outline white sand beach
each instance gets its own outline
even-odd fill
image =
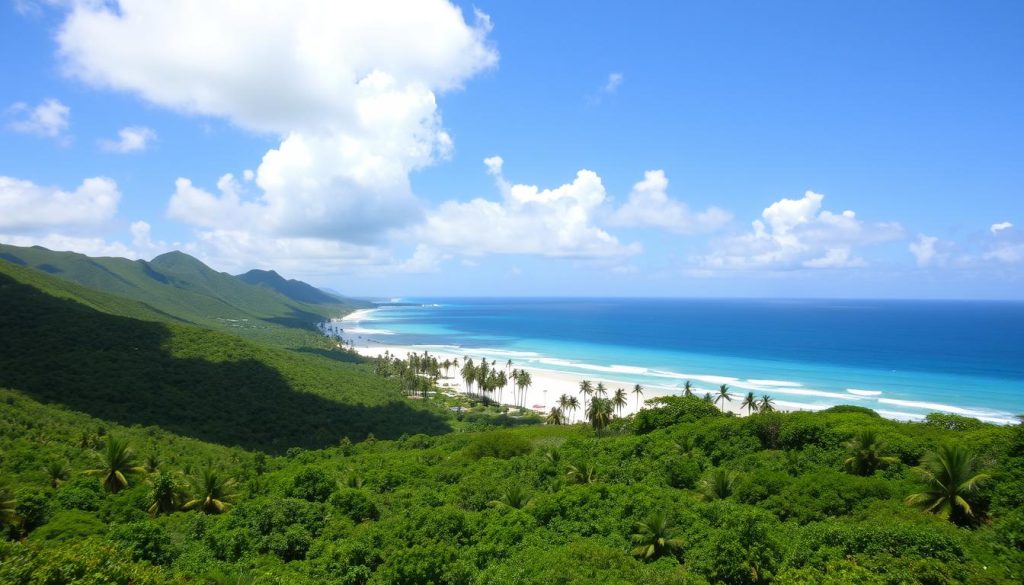
[[[477,364],[485,357],[499,369],[506,369],[508,360],[512,361],[511,368],[529,371],[533,384],[527,389],[524,407],[545,413],[558,404],[559,397],[564,394],[582,399],[579,390],[581,381],[588,380],[595,386],[603,382],[610,398],[619,387],[626,391],[628,399],[620,414],[626,416],[644,407],[644,399],[668,395],[679,395],[683,392],[675,381],[670,385],[643,385],[643,393],[638,402],[633,390],[635,384],[624,371],[600,372],[588,375],[560,370],[555,367],[538,367],[534,364],[521,363],[523,353],[512,351],[503,354],[500,350],[489,349],[485,351],[454,347],[437,348],[388,344],[381,330],[363,326],[362,322],[372,309],[356,311],[334,322],[344,333],[343,337],[361,356],[378,357],[386,353],[405,360],[411,353],[422,354],[426,351],[442,362],[447,359],[458,360],[460,366],[468,355]],[[439,385],[465,392],[466,388],[456,368],[451,368],[449,376],[439,379]],[[732,401],[725,404],[725,410],[744,415],[740,407],[745,392],[735,388]],[[694,383],[701,382],[695,392],[699,395],[717,388],[717,380],[711,381],[694,378]],[[501,403],[513,405],[513,390],[511,384],[504,391]],[[805,405],[789,404],[775,399],[776,408],[784,410]],[[567,413],[576,422],[584,420],[582,408],[574,413]]]

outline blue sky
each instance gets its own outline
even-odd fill
[[[359,295],[544,295],[1024,298],[1024,15],[1018,2],[937,3],[673,2],[600,6],[567,3],[423,1],[406,6],[355,7],[313,0],[240,9],[211,2],[121,3],[116,10],[91,3],[19,1],[0,8],[0,123],[0,242],[145,258],[179,247],[230,273],[259,267]]]

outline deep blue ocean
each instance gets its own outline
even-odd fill
[[[603,376],[672,392],[689,378],[703,391],[727,382],[735,390],[769,394],[786,408],[818,409],[837,404],[855,404],[872,408],[889,417],[915,420],[932,411],[952,412],[998,422],[1013,422],[1015,414],[1024,413],[1024,303],[1002,302],[836,300],[547,299],[444,299],[402,299],[403,305],[381,306],[358,324],[360,332],[385,344],[457,348],[470,355],[509,356],[521,364],[579,373],[598,372]]]

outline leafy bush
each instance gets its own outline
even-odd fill
[[[654,407],[641,410],[634,415],[634,431],[639,434],[646,434],[658,429],[682,423],[695,422],[706,418],[724,416],[715,406],[695,397],[664,396],[646,401]]]
[[[491,431],[479,435],[470,442],[464,450],[465,455],[472,460],[477,460],[487,456],[501,459],[507,459],[527,454],[533,449],[530,441],[522,436],[506,431]]]
[[[334,477],[323,469],[315,467],[308,467],[299,472],[294,478],[287,495],[313,502],[325,502],[338,486]]]
[[[375,520],[378,516],[378,511],[372,500],[363,490],[351,488],[342,488],[330,496],[328,503],[331,507],[345,515],[355,522],[360,522],[366,520]]]
[[[115,526],[110,529],[110,539],[128,552],[132,560],[143,560],[158,564],[164,564],[170,562],[175,555],[170,538],[161,527],[153,523],[144,521]]]

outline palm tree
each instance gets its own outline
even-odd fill
[[[594,392],[594,396],[601,398],[607,398],[607,389],[605,385],[600,381],[596,386]]]
[[[714,399],[710,393],[711,392],[705,392],[705,393],[702,398],[706,403],[712,404],[714,403]]]
[[[471,359],[463,361],[463,366],[460,371],[461,376],[465,383],[467,394],[471,393],[472,382],[476,379],[477,374],[476,369]]]
[[[101,456],[103,466],[97,469],[87,470],[86,474],[100,476],[100,483],[108,491],[116,494],[128,486],[128,476],[145,472],[144,468],[136,464],[133,453],[127,442],[110,435],[107,441],[105,448]]]
[[[170,514],[180,509],[184,498],[184,491],[171,475],[165,473],[161,473],[150,478],[150,482],[152,489],[150,496],[150,505],[147,512],[152,516],[157,516],[161,514]]]
[[[751,390],[746,396],[741,404],[741,408],[747,408],[748,412],[748,417],[754,411],[758,410],[758,404],[753,392]]]
[[[559,407],[552,407],[545,420],[547,424],[556,425],[560,425],[564,424],[565,420],[563,410]]]
[[[690,380],[686,380],[684,384],[684,397],[694,397],[693,386]]]
[[[588,404],[588,398],[592,395],[593,391],[592,385],[589,380],[582,380],[579,385],[579,392],[583,398],[583,408],[585,412]]]
[[[489,505],[501,507],[507,507],[517,509],[521,509],[525,507],[529,504],[531,497],[524,487],[520,483],[515,483],[505,487],[499,500],[492,501]]]
[[[709,475],[700,481],[699,485],[699,489],[703,496],[707,500],[724,499],[729,497],[732,493],[736,478],[736,474],[721,468],[718,468],[711,471]]]
[[[721,405],[722,412],[724,412],[724,404],[727,402],[731,402],[732,396],[729,392],[729,388],[726,384],[722,384],[719,389],[717,394],[714,400],[715,403],[720,403]]]
[[[639,400],[643,395],[643,387],[639,383],[635,384],[632,392],[635,396],[636,400],[636,410],[639,411]]]
[[[591,484],[597,482],[597,474],[596,469],[592,463],[577,465],[569,465],[567,469],[567,477],[571,482],[579,484]]]
[[[627,395],[626,391],[622,388],[618,388],[614,394],[612,401],[618,415],[621,416],[621,412],[624,407],[628,404]]]
[[[568,401],[567,410],[573,413],[571,418],[574,418],[576,411],[578,411],[580,407],[579,400],[574,396],[569,396]]]
[[[530,371],[522,370],[520,372],[520,378],[519,385],[521,388],[522,398],[520,402],[520,407],[525,405],[526,394],[529,388],[532,384],[532,378],[529,372]]]
[[[193,499],[184,504],[183,509],[198,509],[207,514],[218,514],[230,509],[233,500],[237,495],[234,490],[236,485],[234,480],[220,474],[211,467],[206,467],[192,478],[193,490]]]
[[[682,549],[684,545],[684,539],[675,536],[674,528],[663,511],[659,510],[654,512],[645,520],[635,524],[631,540],[634,547],[632,555],[643,560],[654,560],[666,554],[673,554]]]
[[[765,413],[769,413],[775,411],[774,403],[773,399],[768,395],[764,394],[760,399],[758,408],[759,412]]]
[[[949,520],[960,525],[968,523],[979,515],[976,501],[972,502],[979,487],[991,478],[989,474],[979,472],[979,466],[975,456],[969,449],[955,443],[942,445],[935,451],[925,455],[916,471],[924,490],[906,497],[906,504],[920,506],[930,512],[946,512]]]
[[[52,488],[57,489],[59,485],[70,477],[70,469],[67,463],[62,461],[53,460],[53,461],[48,462],[44,468]]]
[[[613,405],[611,401],[601,398],[594,398],[591,402],[586,414],[587,418],[595,430],[599,434],[608,425],[611,419],[613,411]]]
[[[851,439],[844,444],[850,455],[844,462],[844,466],[849,473],[864,476],[870,476],[880,467],[884,464],[895,464],[900,460],[896,457],[880,455],[884,445],[880,440],[876,431],[872,429],[865,429],[856,432]]]
[[[144,466],[147,473],[154,473],[159,470],[161,463],[159,456],[155,453],[150,453],[145,460]]]

